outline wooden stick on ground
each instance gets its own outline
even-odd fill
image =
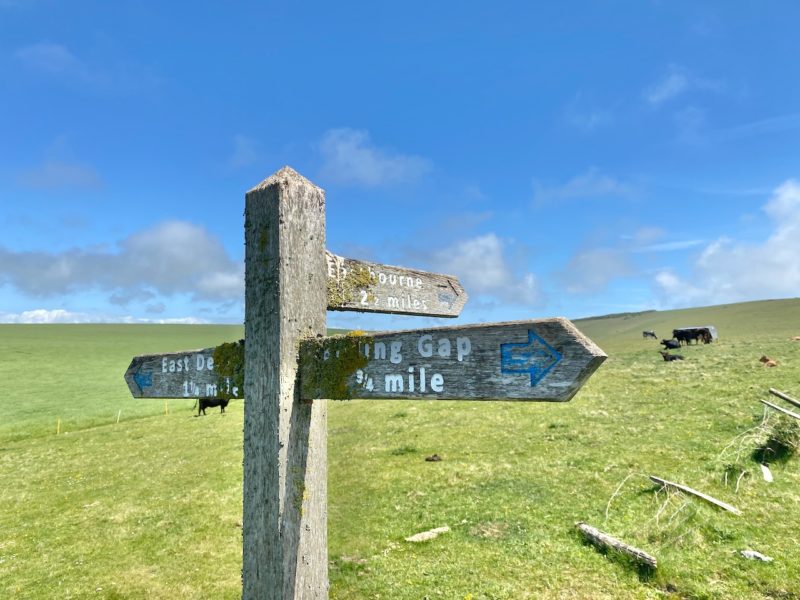
[[[638,562],[645,564],[653,569],[657,569],[657,562],[656,558],[639,549],[629,545],[583,522],[577,522],[576,526],[590,541],[596,545],[607,548],[611,548],[627,555],[631,557]]]
[[[741,511],[735,507],[691,488],[683,485],[665,480],[651,475],[650,478],[653,482],[665,487],[671,487],[696,496],[737,515],[742,515]]]
[[[760,402],[773,409],[796,419],[800,420],[800,414],[790,411],[767,401],[763,400],[759,400]]]
[[[788,402],[796,407],[800,408],[800,401],[797,400],[778,390],[774,388],[769,388],[768,392]]]

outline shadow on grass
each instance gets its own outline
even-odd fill
[[[754,450],[751,456],[757,462],[766,464],[771,463],[784,463],[794,456],[800,446],[800,426],[796,420],[782,417],[770,428],[768,437],[765,443]]]

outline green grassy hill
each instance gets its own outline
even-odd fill
[[[800,333],[800,299],[613,316],[576,321],[576,325],[609,353],[610,358],[571,402],[563,404],[492,402],[358,401],[329,403],[329,538],[331,598],[473,598],[800,598],[800,492],[800,459],[770,462],[775,481],[766,484],[752,453],[764,442],[766,389],[773,386],[800,397],[800,343],[788,339]],[[241,337],[241,327],[100,325],[42,326],[0,325],[0,380],[5,383],[0,411],[0,598],[236,598],[240,592],[242,402],[231,403],[226,414],[195,418],[191,400],[133,400],[121,377],[134,354],[205,347]],[[583,542],[573,527],[583,520],[657,556],[660,567],[655,573],[643,572],[616,556],[606,556]],[[657,353],[658,342],[641,338],[643,328],[667,338],[675,326],[715,324],[721,336],[717,343],[683,348],[684,362],[665,363]],[[660,490],[647,479],[648,473],[684,483],[736,506],[744,512],[740,518],[685,495]],[[417,546],[402,538],[444,524],[451,532]],[[771,564],[745,560],[737,551],[750,548],[775,558]],[[757,360],[764,353],[779,360],[779,367],[766,370]],[[770,414],[766,427],[783,422]],[[436,452],[442,462],[423,460]]]

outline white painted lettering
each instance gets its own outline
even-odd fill
[[[422,284],[422,280],[420,278],[416,278],[415,283],[416,290],[417,289],[421,289]]]
[[[217,395],[217,388],[216,384],[206,384],[206,396],[209,397],[216,397]]]
[[[374,347],[374,359],[379,360],[386,360],[386,346],[384,342],[375,342]]]
[[[197,354],[196,357],[196,367],[197,371],[201,371],[204,369],[205,363],[205,358],[202,354]]]
[[[404,391],[404,384],[402,375],[391,374],[385,376],[385,392],[390,392],[395,393]]]
[[[166,373],[168,370],[168,360],[165,356],[163,359],[162,357],[162,373]]]
[[[176,361],[174,360],[170,360],[169,363],[169,372],[174,373],[176,370]]]
[[[421,336],[418,342],[418,351],[421,357],[431,357],[433,353],[432,339],[432,335],[426,334]]]
[[[402,362],[402,356],[401,352],[402,346],[402,341],[394,341],[390,343],[390,363],[397,364]]]
[[[389,284],[394,286],[395,285],[397,284],[397,275],[395,274],[391,274],[388,276]]]
[[[420,367],[420,392],[425,392],[426,390],[425,371],[425,367]]]
[[[443,391],[444,380],[442,375],[436,372],[431,378],[430,385],[432,391],[439,393]]]
[[[386,284],[386,279],[387,281],[386,275],[382,272],[380,272],[378,276],[379,283],[382,284]]]
[[[451,344],[448,338],[443,338],[438,340],[438,356],[445,358],[449,358],[451,353]]]
[[[460,363],[463,359],[470,354],[471,348],[471,343],[468,337],[456,337],[457,354],[457,358]]]
[[[213,371],[214,361],[213,356],[207,358],[206,365],[207,370],[211,371],[212,369]]]

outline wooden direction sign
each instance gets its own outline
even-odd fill
[[[566,401],[572,398],[587,379],[607,357],[602,350],[582,334],[567,319],[554,318],[539,320],[334,337],[301,342],[299,368],[302,399],[333,398],[437,399]]]
[[[607,356],[564,318],[326,338],[326,309],[449,317],[458,316],[468,298],[457,278],[339,257],[325,251],[325,192],[287,166],[248,191],[245,197],[245,334],[246,340],[194,351],[135,357],[124,376],[132,395],[138,398],[245,397],[244,416],[242,597],[246,599],[299,600],[327,598],[327,409],[324,401],[297,402],[329,398],[494,399],[568,401]]]
[[[445,317],[458,317],[469,297],[456,277],[340,257],[326,250],[328,310],[368,312]]]
[[[125,374],[125,380],[134,398],[244,398],[244,339],[236,343],[227,343],[216,347],[183,352],[152,355],[135,356]]]

